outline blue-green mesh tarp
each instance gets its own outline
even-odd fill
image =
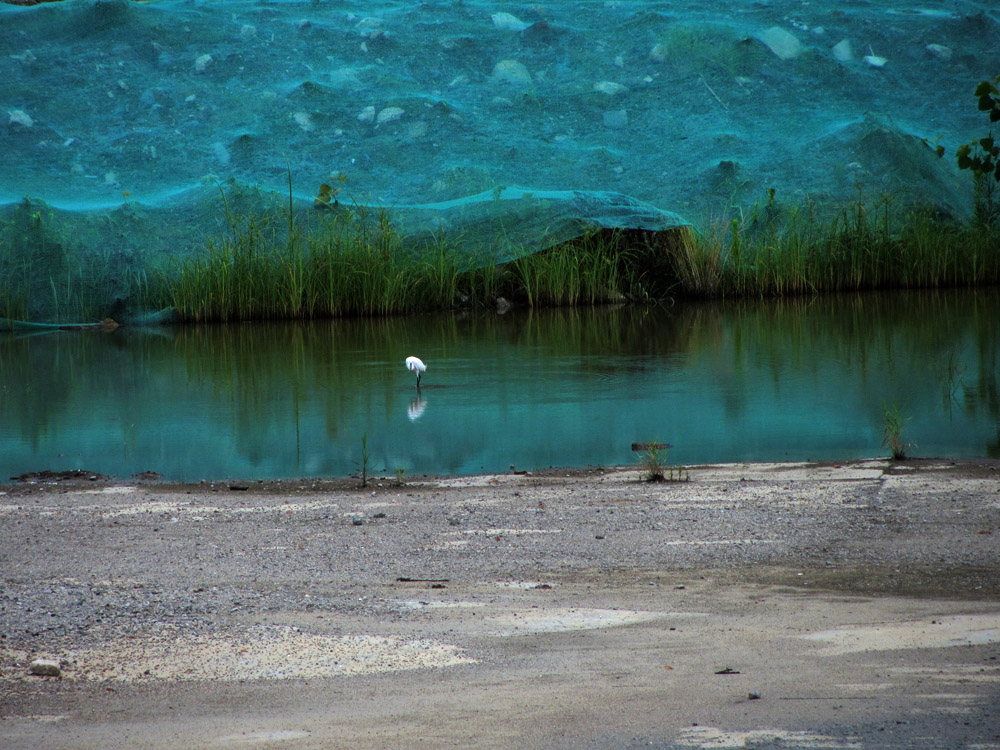
[[[4,204],[0,272],[30,262],[37,317],[56,317],[67,275],[121,277],[106,292],[109,310],[125,302],[143,271],[200,249],[225,229],[224,193],[250,212],[287,205],[290,174],[296,210],[307,215],[322,183],[337,187],[339,205],[384,211],[408,233],[455,232],[470,251],[507,242],[529,252],[589,226],[661,229],[689,221],[697,225],[732,215],[763,199],[769,188],[785,204],[828,203],[890,194],[896,205],[931,206],[944,215],[965,216],[971,207],[972,181],[953,164],[956,146],[985,134],[972,92],[977,81],[1000,73],[1000,23],[993,3],[955,1],[839,3],[599,0],[540,4],[449,0],[67,0],[25,7],[0,1],[0,204]]]

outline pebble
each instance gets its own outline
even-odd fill
[[[376,17],[366,17],[358,21],[354,28],[362,35],[368,37],[373,33],[380,30],[383,24],[382,18]]]
[[[862,60],[867,64],[872,67],[880,68],[884,67],[887,62],[887,58],[875,54],[872,47],[869,45],[869,54],[863,57]]]
[[[390,106],[382,109],[378,114],[376,120],[376,124],[380,125],[399,120],[406,111],[402,108],[394,106]]]
[[[33,119],[23,110],[17,109],[9,111],[9,124],[16,124],[28,128],[33,127]]]
[[[628,115],[626,110],[611,110],[603,112],[603,122],[605,126],[610,129],[625,129],[628,125]]]
[[[311,116],[307,113],[302,111],[294,113],[293,118],[297,125],[305,132],[310,132],[314,130],[315,126],[312,121]]]
[[[196,72],[204,72],[213,61],[211,54],[204,54],[196,58],[194,65]]]
[[[48,659],[35,659],[30,663],[29,670],[32,675],[41,676],[45,676],[60,677],[62,674],[60,666],[57,661]]]
[[[649,55],[650,59],[656,62],[665,62],[669,55],[668,49],[665,45],[658,43],[651,48]]]
[[[802,45],[794,35],[778,26],[774,26],[767,29],[759,34],[757,38],[763,43],[777,56],[783,60],[793,59],[801,54]]]
[[[494,80],[507,83],[520,84],[532,82],[532,77],[525,65],[515,60],[508,59],[499,61],[494,67],[493,72]]]
[[[853,52],[851,44],[849,40],[845,38],[842,40],[832,48],[832,52],[835,59],[841,62],[850,62],[853,58]]]
[[[616,82],[608,81],[599,81],[593,84],[593,90],[597,92],[602,93],[608,96],[616,96],[628,92],[629,88],[624,85]]]
[[[513,31],[522,31],[532,24],[522,21],[512,14],[504,12],[492,14],[491,18],[495,27],[502,30]]]
[[[945,61],[950,60],[953,54],[951,48],[940,44],[933,43],[926,45],[926,49],[933,55],[939,59]]]
[[[426,121],[419,121],[411,124],[406,130],[405,138],[412,140],[419,140],[425,137],[430,129]]]

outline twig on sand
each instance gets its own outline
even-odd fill
[[[728,105],[721,99],[707,82],[702,75],[698,75],[701,81],[712,95],[725,109],[729,109]]]

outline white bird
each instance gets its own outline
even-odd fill
[[[406,357],[405,364],[408,370],[412,372],[416,372],[416,387],[419,388],[421,374],[426,371],[426,365],[418,358],[414,356]]]

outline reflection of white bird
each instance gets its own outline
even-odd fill
[[[421,374],[426,371],[426,366],[419,358],[412,356],[406,358],[405,363],[408,370],[412,372],[416,372],[417,377],[415,386],[419,388],[420,382]]]
[[[421,396],[418,390],[418,394],[413,398],[408,406],[408,417],[411,421],[415,421],[422,416],[426,408],[426,400]]]

